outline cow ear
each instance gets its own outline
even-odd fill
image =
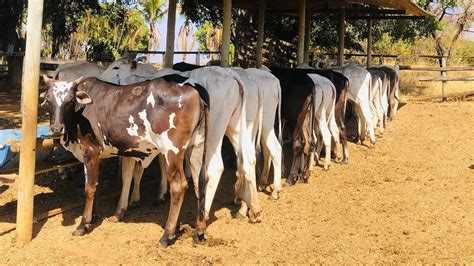
[[[52,79],[47,76],[44,74],[43,75],[43,79],[45,83],[47,83],[52,80]]]
[[[82,91],[77,91],[76,94],[76,99],[79,104],[83,104],[86,105],[92,103],[92,98],[86,92]]]

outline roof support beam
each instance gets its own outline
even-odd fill
[[[223,33],[222,37],[221,58],[221,66],[224,67],[228,67],[229,65],[229,48],[230,44],[231,26],[231,16],[232,4],[232,0],[223,0],[223,10],[224,14],[223,19]]]
[[[176,14],[176,0],[169,0],[168,12],[167,29],[166,48],[164,64],[164,67],[169,68],[173,67],[174,55],[174,48],[175,36]]]
[[[342,66],[344,61],[344,48],[345,44],[344,44],[346,21],[345,22],[346,13],[344,8],[341,8],[339,15],[338,36],[339,34],[338,51],[337,64],[338,66]]]
[[[263,65],[263,52],[264,32],[265,12],[265,0],[259,0],[258,21],[258,25],[257,46],[257,52],[256,67],[259,68]]]
[[[304,58],[303,62],[307,64],[309,64],[309,60],[310,52],[309,54],[310,45],[310,41],[311,21],[311,17],[312,9],[307,6],[306,5],[305,24],[305,29],[304,54]]]
[[[306,0],[299,0],[299,19],[298,42],[297,63],[298,65],[303,63],[304,59],[304,52],[305,30],[305,25],[306,5]]]
[[[18,195],[16,243],[17,247],[22,247],[31,242],[32,236],[34,197],[34,183],[35,175],[37,120],[38,106],[38,92],[40,68],[41,34],[43,7],[43,0],[28,0],[27,30],[26,47],[23,69],[22,93],[21,97],[22,123],[22,127],[21,131],[22,135],[18,183]]]

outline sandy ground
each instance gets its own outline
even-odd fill
[[[237,209],[232,203],[232,170],[227,170],[219,187],[207,233],[208,241],[202,245],[194,245],[189,235],[185,233],[171,246],[166,249],[158,247],[157,242],[162,234],[168,206],[152,207],[152,200],[158,192],[154,177],[144,181],[141,209],[128,211],[125,222],[114,224],[103,220],[89,235],[74,238],[71,234],[78,222],[81,210],[77,209],[35,224],[33,242],[23,249],[15,248],[15,231],[0,237],[0,264],[39,263],[99,263],[104,264],[131,263],[138,264],[175,262],[196,263],[285,263],[404,263],[410,262],[429,263],[474,263],[474,101],[441,103],[410,103],[403,107],[395,121],[389,123],[384,138],[378,138],[375,150],[350,143],[351,156],[349,165],[332,165],[329,173],[316,168],[308,184],[300,184],[284,189],[279,201],[271,201],[265,193],[258,193],[264,210],[262,223],[256,224],[232,217]],[[38,177],[35,202],[37,213],[46,210],[82,201],[83,180],[79,173],[66,181],[49,177]],[[3,187],[0,191],[0,230],[13,225],[16,205],[14,189]],[[192,226],[196,217],[194,196],[189,192],[179,221]],[[112,216],[117,198],[103,201],[101,217]],[[117,178],[110,177],[103,182],[105,194],[118,191]]]

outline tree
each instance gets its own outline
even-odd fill
[[[439,56],[447,56],[447,65],[452,57],[455,47],[455,45],[461,34],[464,31],[469,27],[473,19],[473,0],[460,0],[459,3],[455,0],[442,0],[435,4],[429,2],[424,0],[420,1],[423,5],[425,9],[430,10],[436,17],[439,26],[432,32],[432,36],[435,41],[435,47],[436,51]],[[452,36],[448,46],[444,46],[442,40],[450,31],[442,31],[446,28],[448,23],[453,24],[454,26],[454,33]],[[449,16],[453,17],[452,18],[451,22],[447,22],[443,21]]]
[[[188,52],[188,42],[189,36],[194,27],[189,19],[187,17],[181,26],[178,32],[178,39],[180,39],[181,46],[181,50],[184,52]],[[191,43],[189,49],[190,50],[194,49],[195,41],[195,35],[193,31]],[[186,53],[182,53],[183,61],[187,60],[186,59]],[[176,43],[176,48],[178,48],[178,44],[179,42]]]
[[[148,49],[152,51],[159,49],[160,36],[160,32],[156,27],[156,22],[162,19],[167,12],[164,7],[165,0],[144,0],[140,3],[143,7],[143,13],[145,17],[149,24],[149,42]],[[147,55],[147,61],[149,62],[151,57],[150,55]]]
[[[77,30],[80,20],[87,10],[99,10],[100,8],[97,0],[76,0],[72,1],[68,0],[47,0],[44,4],[44,13],[43,18],[44,24],[51,24],[52,46],[52,50],[51,57],[58,57],[60,54],[60,49],[69,39],[71,34]]]

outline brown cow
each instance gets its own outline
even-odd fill
[[[86,200],[81,223],[73,233],[75,235],[84,235],[91,229],[94,195],[99,181],[99,157],[110,155],[118,155],[132,158],[146,168],[158,154],[163,154],[166,160],[166,173],[170,183],[171,197],[170,209],[163,236],[160,240],[160,244],[166,247],[174,238],[177,222],[185,191],[188,185],[183,168],[183,161],[187,148],[193,145],[194,139],[206,139],[209,110],[209,98],[205,90],[199,91],[188,83],[179,83],[158,79],[125,86],[117,86],[91,77],[82,81],[67,82],[51,80],[45,77],[47,88],[45,99],[50,105],[50,126],[52,133],[61,136],[62,143],[74,152],[80,150],[83,154]],[[197,232],[195,239],[202,240],[206,225],[204,214],[205,185],[207,178],[204,166],[202,167],[197,182],[199,182]],[[203,166],[205,161],[206,150],[203,148]]]

